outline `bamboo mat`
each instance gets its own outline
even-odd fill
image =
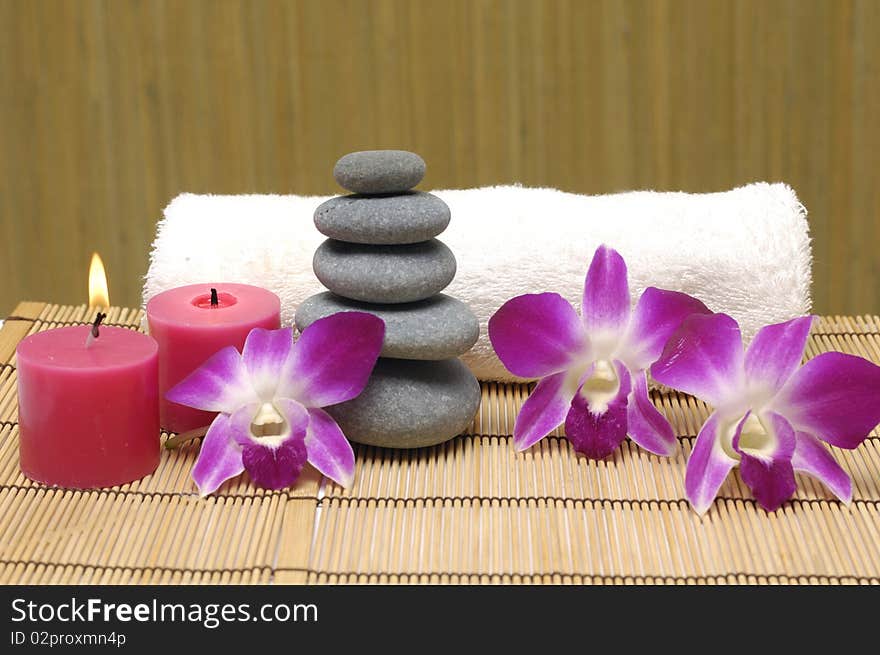
[[[442,446],[411,452],[358,447],[355,485],[347,491],[311,472],[287,492],[265,492],[239,480],[225,485],[217,495],[199,500],[189,477],[197,445],[164,452],[158,471],[141,481],[112,489],[84,492],[46,488],[27,481],[18,470],[15,344],[30,332],[88,320],[86,308],[26,302],[19,305],[0,331],[0,584],[105,583],[447,583],[878,584],[880,576],[880,434],[876,429],[860,449],[835,453],[854,479],[854,502],[845,507],[811,479],[800,476],[798,495],[775,515],[758,508],[736,474],[727,481],[711,511],[699,518],[683,499],[683,468],[698,427],[708,414],[706,405],[680,394],[653,395],[680,435],[681,452],[668,460],[648,455],[628,442],[610,459],[596,463],[575,455],[563,437],[551,436],[526,453],[516,454],[510,444],[514,416],[529,391],[525,385],[484,383],[481,409],[468,433]],[[814,329],[807,356],[833,349],[853,353],[880,363],[880,317],[822,317]],[[140,325],[140,311],[113,308],[106,323],[134,327]]]

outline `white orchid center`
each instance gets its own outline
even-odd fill
[[[775,434],[755,412],[749,414],[744,423],[739,438],[739,449],[752,456],[765,461],[771,461],[773,453],[777,446],[777,440]],[[733,440],[736,429],[741,419],[729,423],[724,433],[726,438],[720,441],[726,454],[739,461],[742,456],[733,448]]]
[[[250,428],[251,437],[262,445],[276,445],[281,443],[289,431],[289,427],[284,417],[272,403],[266,402],[261,405],[257,411],[251,423]]]
[[[585,398],[592,413],[601,414],[607,410],[609,405],[619,392],[620,386],[620,379],[615,366],[610,360],[599,360],[594,363],[592,371],[581,387],[581,395]]]

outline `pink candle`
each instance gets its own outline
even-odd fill
[[[128,329],[101,326],[98,338],[86,345],[91,326],[72,326],[37,333],[26,338],[17,346],[20,456],[21,471],[30,479],[46,484],[81,489],[113,486],[133,481],[153,472],[158,464],[160,451],[158,405],[158,346],[152,338]]]
[[[150,333],[159,344],[160,423],[165,430],[178,433],[208,425],[216,414],[193,409],[165,400],[165,393],[197,368],[212,355],[228,345],[241,350],[248,334],[255,327],[277,330],[280,326],[280,300],[276,295],[262,288],[242,284],[226,283],[206,283],[175,288],[154,296],[146,305]],[[212,289],[216,290],[216,304],[212,304]]]

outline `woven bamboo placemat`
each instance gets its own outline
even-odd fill
[[[112,489],[84,492],[46,488],[24,479],[18,468],[15,344],[28,333],[89,320],[86,307],[21,303],[0,331],[0,584],[83,583],[609,583],[717,584],[738,583],[878,584],[880,575],[880,434],[876,429],[860,449],[835,453],[854,479],[854,501],[845,507],[811,479],[800,476],[797,496],[774,515],[758,508],[737,475],[731,476],[708,515],[698,517],[682,496],[684,465],[698,428],[709,412],[704,404],[682,394],[653,394],[680,436],[681,452],[669,459],[651,457],[628,442],[610,459],[596,463],[575,455],[564,438],[552,435],[526,453],[516,454],[510,443],[514,416],[529,391],[526,385],[484,383],[481,410],[467,433],[442,446],[411,452],[358,447],[355,485],[347,491],[311,472],[287,492],[265,492],[239,480],[225,485],[217,495],[199,500],[189,477],[198,445],[164,452],[157,472],[140,481]],[[818,321],[808,347],[808,357],[831,349],[857,354],[880,363],[880,317],[823,317]],[[141,311],[114,307],[105,322],[130,327],[140,326]]]

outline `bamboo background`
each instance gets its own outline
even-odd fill
[[[810,212],[816,258],[814,294],[818,313],[880,312],[880,260],[875,253],[880,233],[880,5],[877,0],[606,1],[358,0],[247,1],[213,0],[0,0],[0,316],[25,297],[72,303],[85,301],[86,266],[93,248],[105,255],[114,304],[137,306],[154,224],[167,202],[180,191],[336,193],[330,170],[336,158],[350,150],[396,146],[420,152],[430,165],[424,188],[462,187],[514,181],[588,193],[644,188],[716,191],[760,179],[790,182]]]

